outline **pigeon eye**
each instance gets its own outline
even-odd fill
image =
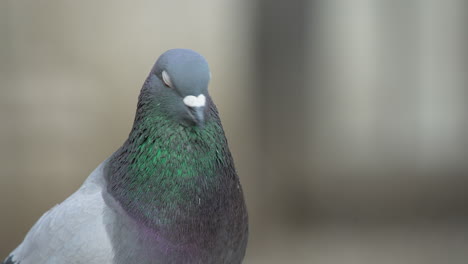
[[[166,71],[162,71],[162,77],[163,81],[166,85],[167,86],[171,88],[173,88],[173,86],[169,76],[167,72]]]

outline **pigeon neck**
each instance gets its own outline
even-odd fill
[[[137,118],[127,141],[111,158],[107,175],[108,190],[111,194],[132,217],[155,229],[172,230],[175,222],[179,225],[183,223],[188,224],[195,222],[192,220],[207,217],[213,218],[217,216],[206,212],[218,210],[219,206],[213,201],[222,199],[230,194],[224,190],[239,190],[237,179],[232,160],[217,113],[216,109],[213,105],[210,112],[211,117],[203,129],[198,127],[184,127],[177,124],[160,114],[149,115],[143,118]]]

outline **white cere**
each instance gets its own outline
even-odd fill
[[[166,71],[162,71],[162,78],[165,84],[169,87],[173,88],[173,85],[169,76],[167,72]]]
[[[205,96],[202,94],[201,94],[196,97],[196,96],[191,95],[184,97],[183,101],[187,106],[192,107],[201,107],[205,106],[206,100]]]

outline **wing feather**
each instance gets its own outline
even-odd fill
[[[105,191],[105,184],[103,176],[103,170],[106,160],[96,168],[80,188],[63,202],[55,206],[44,214],[35,224],[28,233],[23,241],[11,254],[6,263],[37,264],[46,263],[51,264],[58,263],[110,263],[113,257],[111,242],[106,230],[103,217],[103,213],[107,205],[105,203],[102,196],[102,192]]]

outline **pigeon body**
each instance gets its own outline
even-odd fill
[[[135,120],[129,136],[124,145],[95,169],[77,192],[42,216],[29,232],[22,243],[5,259],[4,264],[59,263],[241,263],[245,253],[248,233],[247,216],[242,190],[227,143],[217,110],[207,90],[210,74],[207,62],[202,56],[192,50],[174,49],[161,55],[146,80],[140,93]]]

